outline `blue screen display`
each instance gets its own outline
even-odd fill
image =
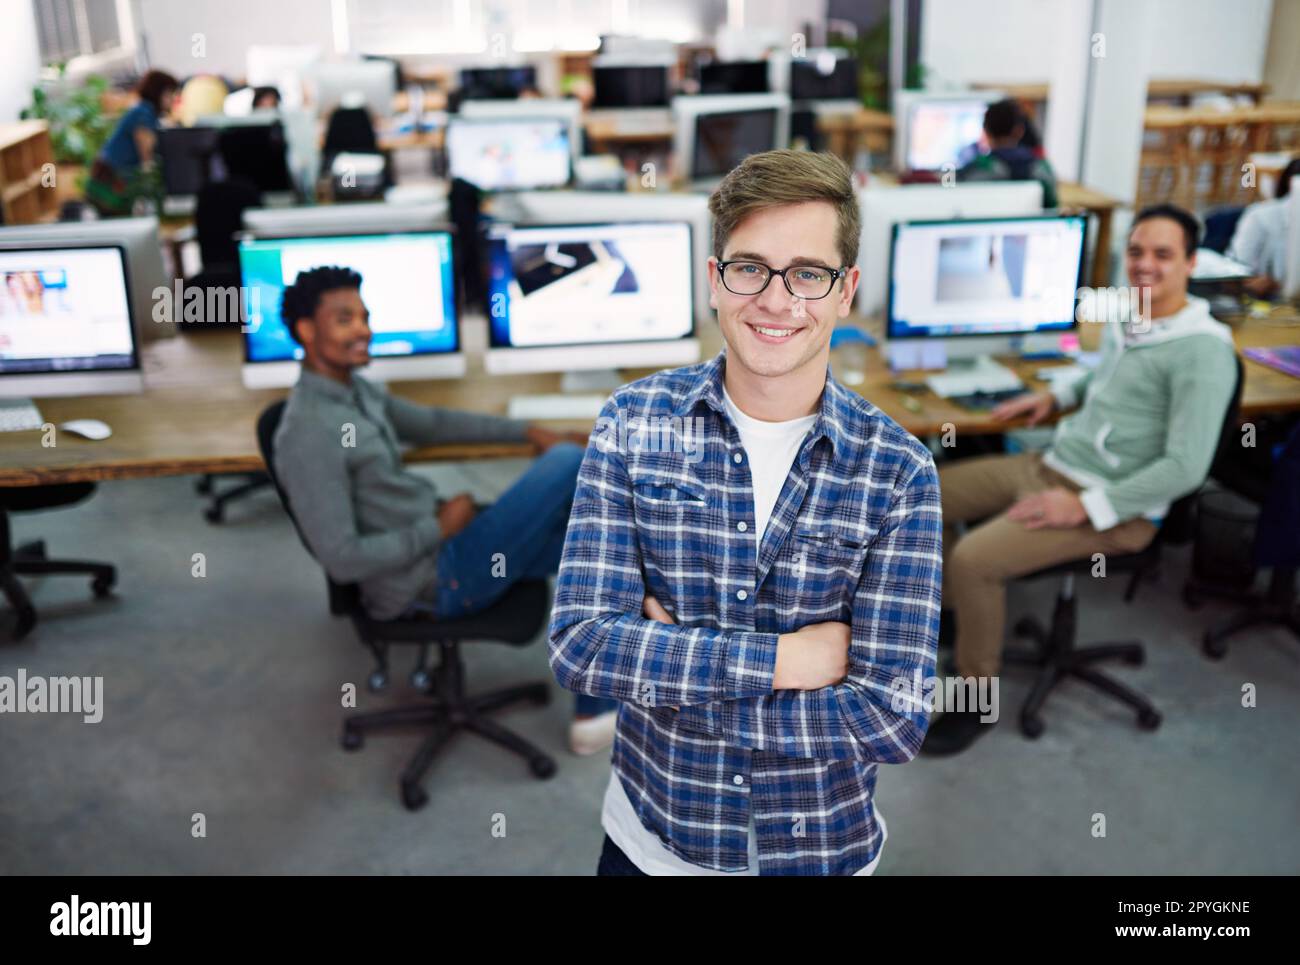
[[[459,348],[451,235],[447,232],[421,232],[417,233],[242,240],[239,254],[248,318],[244,333],[246,358],[250,362],[276,362],[302,359],[302,350],[280,316],[283,293],[303,270],[330,265],[352,268],[362,276],[360,294],[368,309],[373,337],[370,349],[374,358],[456,352]]]

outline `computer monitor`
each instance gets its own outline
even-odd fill
[[[320,47],[315,45],[273,45],[255,44],[248,47],[245,54],[245,82],[251,86],[274,86],[280,91],[283,107],[296,109],[302,107],[304,101],[303,78],[304,71],[320,59],[322,52]]]
[[[67,245],[0,248],[0,397],[91,395],[142,391],[143,384],[135,336],[126,251],[119,245]]]
[[[296,381],[302,350],[280,317],[283,293],[300,272],[328,264],[352,268],[362,275],[361,295],[370,313],[372,362],[362,373],[379,381],[462,376],[466,367],[460,346],[454,283],[452,237],[448,231],[282,238],[243,238],[239,250],[242,281],[247,297],[247,323],[242,327],[245,351],[244,384],[254,388],[287,386]]]
[[[116,246],[125,251],[128,265],[127,275],[133,317],[135,321],[137,338],[142,341],[175,334],[174,317],[171,313],[173,299],[160,297],[161,293],[175,291],[164,265],[157,218],[151,217],[118,218],[87,222],[66,222],[38,225],[0,227],[0,251],[25,248],[30,246],[50,248]]]
[[[392,60],[344,60],[340,61],[322,61],[311,65],[304,73],[308,91],[317,114],[325,118],[348,99],[348,106],[362,106],[351,103],[351,99],[359,100],[374,118],[385,118],[392,114],[397,85],[397,68]]]
[[[786,146],[789,138],[789,98],[782,94],[744,94],[740,95],[695,96],[674,98],[673,105],[675,134],[674,147],[676,167],[695,187],[710,188],[747,155]]]
[[[258,208],[244,210],[243,225],[246,231],[257,237],[298,237],[349,234],[359,235],[411,231],[431,231],[446,228],[449,218],[449,204],[444,200],[414,204],[379,202],[365,202],[284,208]]]
[[[573,225],[495,225],[489,235],[489,324],[490,346],[485,363],[488,372],[562,371],[689,364],[699,359],[699,344],[694,338],[691,227],[688,222],[644,222]]]
[[[832,50],[810,52],[809,57],[790,60],[790,100],[797,102],[823,100],[860,100],[858,63],[856,59]]]
[[[557,120],[563,123],[570,148],[572,161],[575,166],[580,153],[581,143],[580,126],[583,109],[581,101],[576,98],[529,98],[515,101],[497,100],[468,101],[461,104],[459,117],[469,120],[524,121],[539,120]]]
[[[537,90],[537,77],[536,68],[532,66],[468,68],[460,70],[460,81],[463,100],[516,99],[526,90]]]
[[[708,196],[704,194],[677,192],[541,191],[520,193],[509,196],[507,204],[499,205],[501,220],[530,224],[572,224],[577,213],[592,223],[687,222],[691,227],[691,246],[697,260],[693,268],[695,318],[699,325],[709,324],[714,317],[709,302],[709,280],[704,260],[711,252],[711,219],[708,209]]]
[[[164,128],[159,131],[159,148],[165,192],[169,198],[193,198],[205,184],[236,176],[248,180],[264,193],[291,193],[294,187],[287,159],[288,148],[283,123],[266,118],[238,118],[236,123],[187,127]]]
[[[765,60],[748,61],[714,62],[702,64],[699,69],[699,94],[707,95],[753,93],[765,93],[769,91],[768,65]]]
[[[663,65],[620,65],[616,66],[593,66],[594,99],[592,106],[597,109],[667,107],[670,101],[668,67]]]
[[[464,179],[485,191],[514,190],[564,186],[570,181],[573,163],[569,126],[566,121],[553,117],[498,119],[452,118],[447,127],[446,146],[450,176]]]
[[[946,163],[959,167],[978,155],[983,137],[983,118],[989,104],[1002,99],[1004,95],[994,91],[975,91],[943,93],[903,90],[894,94],[894,164],[899,171],[941,171]]]
[[[890,286],[886,332],[890,340],[944,338],[949,358],[1009,351],[1014,340],[1035,333],[1058,332],[1074,328],[1084,252],[1085,216],[1039,216],[1034,217],[951,221],[911,222],[895,225],[891,255]]]
[[[862,226],[858,262],[861,272],[857,298],[858,312],[869,317],[879,316],[884,312],[888,288],[889,256],[893,227],[898,222],[925,220],[1010,217],[1035,215],[1042,213],[1042,185],[1036,181],[956,184],[946,186],[935,184],[869,187],[858,194]]]

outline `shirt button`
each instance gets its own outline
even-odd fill
[[[742,775],[735,775],[733,778],[733,783],[738,786],[743,785],[744,779]]]
[[[743,455],[739,452],[735,452],[733,455],[733,461],[738,464],[743,461]]]
[[[743,590],[737,591],[737,597],[741,602],[747,599],[748,595],[747,591]]]
[[[737,529],[741,532],[747,531],[748,527],[746,522],[742,521],[737,524]]]

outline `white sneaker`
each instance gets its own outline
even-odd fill
[[[569,736],[569,746],[572,753],[581,756],[590,756],[610,746],[614,738],[617,720],[617,710],[613,710],[590,717],[574,719],[570,725]]]

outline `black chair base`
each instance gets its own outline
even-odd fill
[[[1093,667],[1097,663],[1110,660],[1122,660],[1132,666],[1140,666],[1145,660],[1143,645],[1136,641],[1112,642],[1075,647],[1076,603],[1072,594],[1058,597],[1051,627],[1046,627],[1033,617],[1022,618],[1013,628],[1015,636],[1031,638],[1037,645],[1034,649],[1010,649],[1003,655],[1006,664],[1036,667],[1038,673],[1030,693],[1020,711],[1020,729],[1030,739],[1038,738],[1046,730],[1041,713],[1047,699],[1058,684],[1068,678],[1080,681],[1134,709],[1138,726],[1145,730],[1156,730],[1162,721],[1160,713],[1146,697]]]
[[[470,731],[526,759],[533,775],[540,779],[550,778],[557,770],[555,761],[533,744],[489,717],[492,712],[523,701],[542,707],[550,702],[550,686],[542,681],[509,687],[473,696],[465,694],[464,669],[457,642],[439,643],[442,655],[441,664],[429,674],[429,699],[419,704],[352,715],[344,720],[341,743],[349,751],[361,749],[367,732],[416,727],[432,728],[401,774],[400,789],[403,805],[409,810],[418,810],[428,802],[428,795],[422,786],[423,778],[438,754],[459,731]]]
[[[0,564],[0,590],[16,613],[16,622],[11,633],[11,640],[22,640],[37,624],[37,612],[18,576],[67,575],[82,575],[91,577],[91,589],[96,599],[108,596],[116,582],[116,570],[113,565],[89,561],[71,560],[52,560],[47,557],[44,541],[38,540],[15,547],[7,563]]]
[[[208,506],[204,511],[204,517],[209,523],[218,524],[223,522],[226,505],[256,491],[271,486],[271,479],[264,471],[241,474],[244,481],[221,492],[216,492],[214,486],[215,480],[220,477],[216,474],[205,474],[194,484],[198,494],[212,497]]]
[[[1229,637],[1249,628],[1272,626],[1287,629],[1300,641],[1300,608],[1297,603],[1296,582],[1296,569],[1292,567],[1276,567],[1273,571],[1267,593],[1261,594],[1248,590],[1218,587],[1193,578],[1188,580],[1183,589],[1183,601],[1192,609],[1197,609],[1206,597],[1226,598],[1243,605],[1243,609],[1204,632],[1202,640],[1202,653],[1208,658],[1218,660],[1226,657]]]

